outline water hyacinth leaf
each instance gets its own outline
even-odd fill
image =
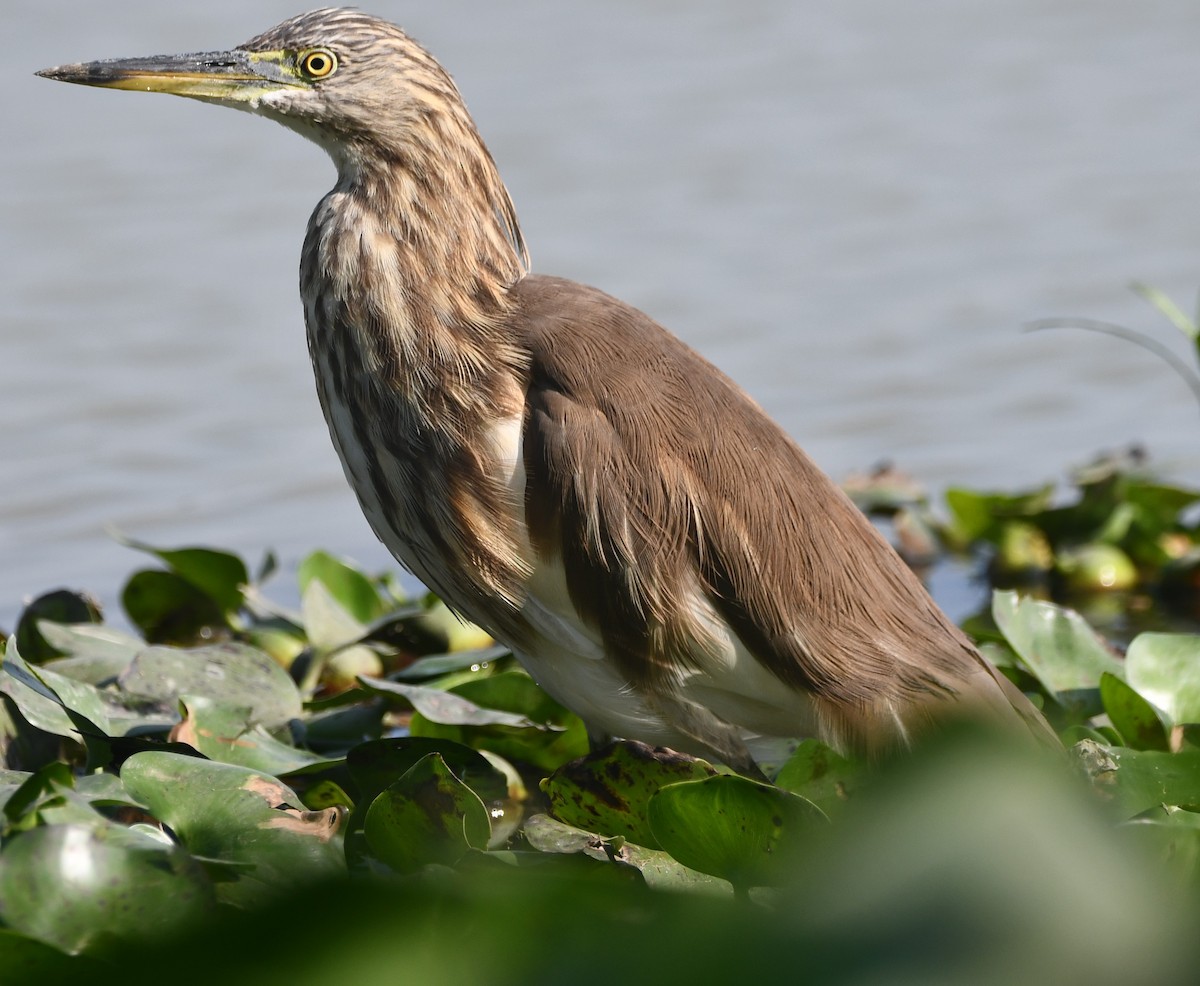
[[[866,767],[861,761],[849,760],[819,741],[811,739],[802,742],[774,779],[776,786],[802,796],[815,804],[831,818],[844,808],[865,779]]]
[[[12,796],[33,774],[28,771],[0,769],[0,810],[2,810]]]
[[[79,955],[69,955],[50,945],[5,928],[0,928],[0,966],[12,983],[75,983],[83,981],[98,982],[109,967],[87,957]]]
[[[226,619],[236,614],[243,604],[243,587],[250,582],[249,572],[243,560],[233,553],[202,547],[188,547],[176,549],[163,549],[117,534],[117,540],[124,545],[153,555],[165,563],[171,571],[215,602]]]
[[[652,796],[668,784],[714,776],[717,772],[710,764],[690,756],[636,742],[614,742],[598,752],[567,762],[541,783],[541,790],[548,799],[551,813],[556,819],[581,829],[607,836],[620,836],[640,845],[659,849],[647,816],[647,807]]]
[[[251,769],[170,753],[152,751],[135,754],[122,767],[121,778],[131,795],[146,805],[153,816],[168,827],[193,855],[239,865],[237,878],[218,887],[219,898],[231,903],[247,904],[268,898],[289,886],[345,873],[345,863],[339,831],[343,812],[336,807],[314,812],[305,809],[299,796],[276,778]]]
[[[422,758],[371,802],[364,821],[364,832],[371,854],[398,872],[409,873],[428,863],[452,865],[471,849],[486,849],[490,836],[488,813],[479,797],[456,776],[439,754],[433,753]]]
[[[419,658],[400,670],[391,675],[391,680],[417,682],[461,671],[479,671],[486,670],[490,664],[510,655],[511,649],[502,645],[495,645],[480,649],[430,655]]]
[[[1157,709],[1125,681],[1107,672],[1101,676],[1100,691],[1105,713],[1120,736],[1122,745],[1137,749],[1167,750],[1169,745],[1167,727]]]
[[[129,659],[146,645],[141,639],[124,631],[101,624],[64,624],[41,619],[38,623],[38,629],[49,644],[66,657],[108,657]]]
[[[336,651],[326,658],[320,671],[319,680],[323,694],[333,694],[355,689],[361,676],[377,678],[383,674],[385,669],[380,655],[371,648],[359,643]]]
[[[297,577],[302,596],[314,580],[319,581],[343,609],[361,624],[368,624],[383,615],[384,606],[374,583],[362,572],[346,561],[335,557],[324,551],[316,550],[305,557],[298,566]]]
[[[665,852],[619,839],[613,840],[603,839],[595,833],[580,829],[544,814],[538,814],[529,818],[521,830],[531,847],[541,853],[562,854],[583,854],[599,861],[634,867],[640,872],[647,886],[653,889],[699,892],[718,895],[728,895],[732,889],[728,881],[688,868]]]
[[[418,648],[419,653],[450,652],[477,650],[491,646],[494,642],[493,638],[481,628],[460,618],[441,601],[433,598],[432,604],[427,607],[423,613],[411,621],[410,629],[426,641],[426,645]]]
[[[134,573],[125,584],[121,596],[122,606],[130,619],[150,642],[189,645],[203,641],[213,627],[227,626],[226,616],[217,602],[187,580],[172,572],[153,569],[146,569]]]
[[[1107,800],[1114,804],[1123,817],[1130,817],[1163,805],[1183,807],[1200,806],[1200,750],[1186,750],[1176,753],[1153,751],[1139,751],[1123,748],[1103,748],[1103,756],[1089,761],[1088,772],[1097,791]]]
[[[184,711],[183,720],[171,731],[170,740],[188,745],[211,760],[255,769],[274,775],[280,775],[322,764],[335,763],[276,739],[261,725],[253,721],[251,709],[220,704],[202,696],[183,696],[180,703]]]
[[[1138,635],[1129,646],[1126,657],[1126,673],[1130,684],[1147,700],[1166,713],[1173,725],[1200,723],[1200,635],[1146,632]]]
[[[508,788],[505,776],[478,751],[452,741],[414,737],[396,737],[364,743],[348,752],[346,764],[357,786],[359,802],[368,803],[424,758],[436,753],[451,771],[486,803],[507,798]]]
[[[346,763],[355,784],[356,805],[346,824],[346,851],[348,861],[353,865],[361,861],[368,851],[363,832],[365,816],[375,798],[401,777],[419,761],[432,754],[438,754],[453,773],[477,794],[482,803],[490,805],[506,797],[508,792],[505,777],[482,754],[464,745],[443,739],[433,739],[409,736],[384,739],[361,744],[348,751]]]
[[[10,698],[23,718],[35,728],[54,735],[80,740],[79,732],[60,699],[21,659],[14,640],[10,638],[0,669],[0,692]]]
[[[311,645],[318,653],[325,654],[363,640],[367,633],[367,626],[348,612],[320,580],[311,580],[305,588],[301,600],[301,610],[305,631]]]
[[[678,861],[693,869],[725,879],[741,890],[786,882],[792,866],[807,845],[813,828],[827,823],[826,817],[811,801],[771,786],[736,775],[719,775],[703,780],[677,783],[663,788],[649,802],[649,821],[657,842]]]
[[[457,694],[434,688],[363,676],[359,678],[363,686],[369,690],[386,697],[396,697],[402,699],[431,722],[447,725],[467,725],[471,726],[502,725],[520,729],[535,729],[556,728],[537,723],[525,715],[481,706]]]
[[[0,919],[10,928],[71,953],[107,945],[106,938],[144,939],[171,932],[210,913],[214,899],[211,886],[197,864],[181,848],[168,846],[137,831],[113,824],[68,824],[29,830],[12,841],[0,855]]]
[[[304,805],[309,809],[317,811],[339,806],[349,812],[353,809],[354,805],[353,799],[334,781],[326,779],[314,784],[303,792]]]
[[[46,795],[28,814],[16,828],[32,828],[36,826],[57,826],[73,824],[92,826],[109,824],[108,819],[98,811],[88,799],[69,787],[61,787]]]
[[[303,746],[325,756],[338,757],[343,756],[357,746],[380,738],[383,730],[383,720],[386,710],[386,703],[369,697],[365,691],[356,688],[354,702],[341,707],[334,706],[314,712],[311,708],[302,724]]]
[[[30,774],[26,774],[17,786],[7,794],[3,807],[6,827],[26,827],[21,823],[35,811],[36,807],[63,789],[70,789],[74,783],[74,774],[67,764],[55,761]],[[16,781],[15,775],[11,780]]]
[[[1066,708],[1090,715],[1099,711],[1099,683],[1101,675],[1107,672],[1123,678],[1125,666],[1080,615],[1072,610],[1031,598],[1020,598],[1014,591],[998,591],[993,594],[993,615],[1000,630],[1028,669],[1057,701]]]
[[[34,668],[24,662],[15,647],[10,647],[0,668],[0,691],[10,696],[25,720],[38,729],[82,742],[88,751],[88,769],[105,765],[111,757],[109,738],[123,736],[134,730],[164,730],[176,717],[156,708],[143,708],[141,703],[117,692],[100,690],[86,683],[59,675],[47,667]]]
[[[411,718],[409,728],[412,735],[448,739],[498,755],[511,762],[523,762],[550,772],[567,761],[586,754],[590,748],[584,722],[549,697],[528,675],[521,671],[507,671],[464,681],[452,687],[448,692],[484,706],[524,717],[541,726],[535,729],[498,724],[480,725],[451,725],[435,722],[418,711]]]
[[[244,644],[226,643],[188,650],[165,647],[150,647],[140,653],[120,679],[120,686],[129,693],[164,701],[173,701],[180,695],[202,696],[220,704],[249,707],[250,720],[272,730],[301,715],[302,703],[297,687],[289,675],[264,652]]]
[[[1170,811],[1161,809],[1130,821],[1121,828],[1121,834],[1132,836],[1135,842],[1147,847],[1167,865],[1166,869],[1178,886],[1193,888],[1200,872],[1200,815],[1187,811]]]
[[[945,495],[945,501],[951,514],[952,533],[965,545],[983,539],[994,539],[1004,520],[1032,516],[1048,508],[1052,504],[1054,488],[1052,483],[1035,490],[1020,494],[986,493],[960,488],[950,488]]]
[[[133,807],[139,804],[129,795],[118,775],[102,772],[74,777],[74,788],[91,803],[104,806],[124,805]]]
[[[95,624],[102,619],[101,611],[98,603],[85,594],[65,589],[58,589],[38,596],[24,608],[18,620],[15,635],[20,650],[27,661],[35,664],[60,655],[61,651],[43,635],[39,624],[43,621],[65,624]]]
[[[1124,745],[1141,750],[1168,750],[1167,730],[1154,706],[1128,684],[1117,677],[1106,672],[1101,677],[1100,692],[1106,714],[1123,739]]]

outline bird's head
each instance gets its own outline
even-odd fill
[[[46,78],[97,87],[168,93],[242,109],[272,118],[322,144],[341,165],[346,155],[362,154],[367,144],[376,153],[404,158],[414,142],[445,139],[444,128],[473,128],[452,80],[432,57],[396,25],[351,8],[327,8],[295,16],[231,50],[96,61],[55,67],[37,73]]]

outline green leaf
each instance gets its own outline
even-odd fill
[[[38,622],[38,628],[47,642],[66,657],[87,657],[131,659],[137,652],[146,646],[140,638],[119,630],[100,624],[62,624],[43,620]]]
[[[689,867],[730,881],[739,890],[788,882],[793,864],[808,844],[813,829],[826,821],[824,814],[811,802],[789,792],[735,775],[720,775],[703,780],[682,782],[662,788],[649,802],[649,822],[657,842],[678,861]]]
[[[595,753],[574,760],[560,767],[541,783],[541,790],[548,800],[552,816],[580,829],[606,836],[621,836],[635,843],[654,849],[659,848],[647,816],[647,807],[652,796],[668,784],[714,776],[717,771],[704,761],[668,750],[654,748],[639,742],[616,742]]]
[[[320,580],[310,580],[302,593],[301,608],[305,631],[312,647],[322,655],[348,646],[362,640],[368,633],[367,625],[353,616]]]
[[[1002,526],[1001,521],[1035,515],[1051,505],[1054,489],[1052,483],[1035,490],[1017,494],[995,493],[983,493],[962,488],[950,488],[945,495],[946,503],[951,513],[953,533],[964,543],[970,544],[982,539],[993,539]]]
[[[1138,635],[1129,646],[1126,657],[1126,672],[1129,682],[1146,699],[1165,712],[1173,725],[1200,723],[1200,635],[1146,632]]]
[[[1092,715],[1100,710],[1099,687],[1101,675],[1107,672],[1123,678],[1124,665],[1078,613],[1054,604],[1030,598],[1020,598],[1014,591],[996,591],[993,595],[993,615],[999,629],[1029,670],[1061,706],[1081,715]]]
[[[1146,300],[1189,340],[1194,343],[1200,342],[1200,327],[1176,305],[1172,299],[1159,289],[1141,282],[1132,282],[1131,289]]]
[[[861,761],[849,760],[819,741],[811,739],[802,742],[774,779],[776,786],[801,796],[814,803],[831,818],[844,809],[865,779],[866,767]]]
[[[451,725],[434,722],[418,711],[413,714],[409,727],[412,735],[448,739],[479,749],[492,752],[511,762],[523,762],[550,772],[567,761],[586,754],[589,746],[586,728],[581,720],[556,702],[522,671],[506,671],[461,682],[449,690],[449,694],[460,696],[481,707],[498,710],[527,718],[539,728],[518,727],[502,724],[472,725]]]
[[[1141,750],[1168,750],[1168,739],[1167,732],[1158,713],[1152,705],[1128,684],[1106,671],[1101,678],[1100,691],[1105,711],[1113,725],[1120,733],[1126,746]]]
[[[7,794],[3,805],[6,827],[30,827],[23,824],[35,809],[49,797],[56,795],[62,789],[70,789],[74,782],[74,776],[69,766],[61,762],[54,762],[33,773],[26,774],[17,786]],[[17,780],[12,776],[11,781]]]
[[[1190,811],[1158,809],[1148,815],[1132,819],[1121,828],[1121,833],[1133,836],[1135,843],[1148,847],[1158,858],[1175,883],[1190,890],[1195,886],[1200,872],[1200,815]]]
[[[108,968],[99,962],[83,956],[70,956],[51,946],[11,930],[0,928],[0,967],[12,983],[77,983],[82,981],[99,982]]]
[[[511,654],[511,649],[501,644],[480,649],[430,655],[419,658],[390,676],[390,680],[421,681],[461,671],[479,671],[487,668],[490,663],[497,661]]]
[[[243,604],[243,587],[251,581],[244,560],[233,553],[202,547],[190,547],[175,549],[162,549],[118,534],[117,539],[126,546],[151,554],[163,561],[171,571],[215,602],[226,620],[238,612]]]
[[[65,824],[35,829],[21,834],[0,853],[0,918],[11,928],[71,953],[104,947],[110,937],[143,939],[171,932],[210,913],[213,902],[212,887],[188,853],[131,829],[111,824]]]
[[[134,573],[123,588],[121,598],[122,604],[131,621],[140,629],[148,641],[188,645],[200,642],[207,636],[211,628],[227,626],[227,620],[218,602],[176,573],[148,568]]]
[[[60,655],[61,651],[45,638],[39,625],[43,621],[66,624],[96,624],[102,619],[99,604],[85,594],[64,589],[59,589],[39,596],[25,607],[18,620],[15,635],[19,647],[26,660],[36,664]]]
[[[388,738],[360,744],[349,751],[346,763],[355,784],[356,805],[346,824],[346,851],[348,861],[354,866],[368,853],[363,830],[367,811],[375,799],[421,760],[432,754],[437,754],[453,773],[475,793],[483,803],[489,807],[508,798],[507,779],[478,751],[452,741],[408,736]]]
[[[131,795],[144,803],[193,855],[238,865],[235,879],[217,886],[220,899],[243,905],[261,901],[299,883],[331,877],[346,872],[339,829],[344,812],[334,807],[317,812],[305,809],[298,795],[277,779],[259,771],[166,752],[149,751],[133,755],[122,766],[121,778]]]
[[[318,765],[336,763],[278,740],[261,725],[253,721],[253,713],[250,709],[225,705],[203,696],[182,696],[180,703],[184,711],[183,721],[176,726],[171,735],[172,740],[188,745],[211,760],[243,766],[278,776]]]
[[[1088,768],[1095,787],[1104,797],[1115,805],[1125,818],[1162,805],[1185,807],[1200,805],[1200,750],[1186,750],[1176,753],[1141,751],[1114,747],[1103,749],[1103,755]]]
[[[434,688],[363,676],[358,679],[367,690],[386,697],[399,697],[418,711],[429,721],[446,725],[472,726],[501,725],[522,729],[552,729],[558,727],[546,726],[531,720],[528,716],[480,706],[454,693]]]
[[[490,835],[488,813],[479,797],[456,776],[439,754],[433,753],[422,758],[372,801],[365,817],[363,834],[374,857],[401,873],[411,872],[428,863],[452,865],[472,848],[486,849]]]
[[[265,653],[247,645],[226,643],[188,650],[165,647],[149,647],[137,656],[120,680],[121,687],[130,693],[172,703],[181,695],[202,696],[219,704],[248,707],[251,721],[273,730],[302,714],[302,702],[295,684],[287,673]]]
[[[521,831],[530,846],[542,853],[586,855],[598,861],[630,866],[640,871],[647,886],[656,889],[704,893],[711,895],[728,895],[732,889],[729,882],[685,866],[665,852],[617,839],[600,839],[595,833],[577,828],[544,814],[529,817]]]
[[[368,624],[383,615],[384,607],[374,583],[362,572],[347,561],[335,557],[324,551],[319,550],[311,553],[301,561],[297,573],[300,591],[304,594],[313,580],[321,582],[330,594],[346,612],[362,624]]]
[[[452,772],[485,802],[504,799],[508,794],[506,778],[481,753],[466,746],[449,741],[412,737],[396,737],[359,744],[349,752],[346,759],[347,766],[357,786],[358,801],[368,803],[428,755],[437,754]]]

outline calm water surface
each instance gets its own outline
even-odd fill
[[[1189,0],[994,0],[823,4],[793,0],[627,0],[598,4],[538,1],[379,3],[369,9],[407,25],[454,73],[517,201],[537,269],[594,283],[643,307],[741,381],[834,477],[890,457],[937,491],[952,483],[1009,488],[1053,478],[1098,450],[1142,441],[1168,476],[1200,482],[1200,419],[1185,387],[1149,356],[1122,342],[1072,332],[1023,334],[1028,319],[1081,314],[1127,323],[1184,347],[1125,286],[1134,277],[1154,283],[1189,305],[1200,283],[1200,6]],[[32,77],[35,69],[70,60],[233,46],[297,10],[296,0],[191,4],[47,4],[9,0],[6,19],[21,42],[0,67],[7,145],[0,162],[0,266],[5,302],[0,320],[0,625],[9,624],[24,595],[66,583],[109,599],[139,559],[107,537],[109,524],[157,544],[225,544],[255,557],[272,546],[288,565],[318,544],[377,568],[390,565],[345,486],[317,406],[303,336],[295,276],[305,220],[334,175],[321,151],[266,121],[180,100],[66,87]]]

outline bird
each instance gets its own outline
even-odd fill
[[[168,93],[251,112],[282,124],[323,147],[336,167],[336,183],[312,211],[301,251],[300,292],[317,392],[343,470],[375,534],[402,564],[453,609],[506,644],[544,690],[583,718],[593,739],[620,737],[715,759],[753,777],[761,773],[756,743],[811,737],[866,756],[904,747],[947,717],[987,718],[1036,735],[1053,734],[1040,713],[944,613],[874,525],[742,388],[647,314],[593,287],[533,271],[511,197],[451,75],[399,26],[352,8],[324,8],[290,18],[231,50],[70,64],[37,73],[50,79],[106,88]]]

